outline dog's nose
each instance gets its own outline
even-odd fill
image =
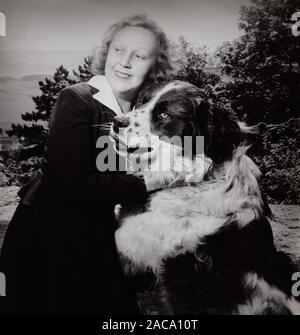
[[[113,128],[116,132],[119,128],[124,128],[128,127],[128,126],[130,123],[129,118],[123,115],[119,116],[114,117],[113,124]]]

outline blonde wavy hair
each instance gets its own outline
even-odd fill
[[[94,74],[104,74],[105,65],[109,47],[115,34],[120,30],[126,27],[140,27],[149,30],[155,35],[157,42],[157,53],[156,60],[148,76],[143,84],[144,87],[152,83],[159,82],[167,79],[168,75],[173,69],[170,43],[162,29],[152,20],[148,19],[146,15],[137,15],[133,16],[127,17],[112,25],[105,33],[101,47],[96,47],[93,52],[91,69]]]

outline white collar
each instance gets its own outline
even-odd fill
[[[124,114],[123,113],[119,105],[110,85],[108,81],[104,75],[94,75],[88,82],[89,85],[99,90],[100,91],[93,95],[94,100],[95,99],[113,111],[118,115]]]

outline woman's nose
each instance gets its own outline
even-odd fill
[[[114,117],[113,122],[113,127],[114,131],[118,131],[119,128],[125,128],[129,126],[130,122],[129,118],[125,116],[121,115],[122,116],[118,116]]]
[[[131,54],[129,53],[124,53],[122,56],[121,60],[120,61],[121,65],[126,68],[130,68],[131,66]]]

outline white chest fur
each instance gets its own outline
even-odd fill
[[[115,234],[118,251],[132,263],[127,271],[134,272],[149,269],[158,274],[161,270],[162,260],[187,252],[193,253],[203,237],[214,233],[233,218],[243,226],[255,218],[261,211],[262,201],[256,178],[258,170],[252,161],[242,153],[236,155],[232,161],[226,163],[216,171],[210,180],[202,182],[195,186],[185,186],[167,189],[155,193],[150,200],[147,210],[141,213],[130,215],[120,219],[120,227]]]

